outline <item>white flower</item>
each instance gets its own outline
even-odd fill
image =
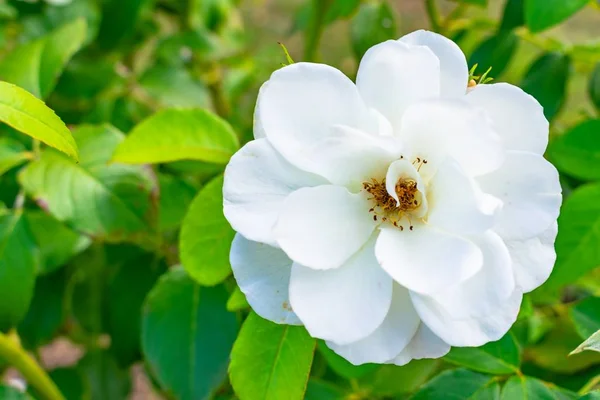
[[[548,123],[538,102],[515,86],[501,83],[468,88],[468,66],[459,46],[439,34],[419,30],[399,39],[374,46],[363,56],[355,84],[335,68],[320,64],[298,63],[277,70],[260,90],[255,115],[254,139],[233,156],[225,172],[224,214],[238,233],[231,247],[231,262],[236,280],[256,313],[277,323],[303,324],[311,335],[325,340],[330,348],[354,364],[369,362],[405,364],[412,359],[441,357],[453,346],[479,346],[502,337],[516,319],[523,293],[533,290],[548,278],[556,258],[553,246],[562,194],[556,169],[542,157],[548,141]]]

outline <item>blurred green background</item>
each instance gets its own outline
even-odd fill
[[[80,164],[2,123],[0,127],[0,343],[1,399],[51,398],[30,378],[25,395],[14,388],[23,378],[7,349],[16,348],[30,353],[67,399],[217,399],[221,400],[438,399],[600,399],[600,355],[589,350],[569,357],[569,353],[600,328],[600,8],[598,1],[561,0],[0,0],[0,80],[14,83],[41,99],[70,127],[79,148]],[[228,253],[233,233],[222,215],[221,175],[227,160],[183,152],[151,157],[133,149],[134,162],[113,156],[133,131],[156,137],[169,133],[183,138],[192,114],[209,144],[225,148],[228,156],[252,137],[252,117],[258,89],[274,70],[287,63],[284,46],[294,61],[327,62],[354,78],[361,55],[372,45],[420,29],[433,29],[456,41],[480,74],[492,67],[488,76],[520,86],[540,101],[551,124],[551,143],[546,155],[560,170],[565,200],[560,219],[556,269],[546,284],[525,298],[518,321],[505,338],[477,349],[454,349],[444,359],[414,361],[405,367],[368,365],[353,367],[298,328],[287,328],[268,323],[252,313],[230,272]],[[278,364],[278,344],[283,341],[296,352]],[[237,366],[227,373],[230,360]]]

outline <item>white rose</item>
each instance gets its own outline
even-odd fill
[[[542,157],[548,141],[548,123],[538,102],[519,88],[505,83],[479,85],[468,90],[467,60],[457,45],[439,34],[419,30],[397,40],[381,43],[368,50],[360,64],[356,85],[338,70],[322,64],[297,63],[275,71],[259,92],[255,116],[254,139],[233,156],[225,172],[224,214],[238,233],[231,247],[231,262],[236,280],[256,313],[276,323],[303,324],[312,336],[326,340],[328,346],[355,365],[368,362],[405,364],[412,359],[441,357],[453,346],[479,346],[502,337],[516,320],[523,293],[533,290],[549,278],[555,259],[554,243],[562,193],[556,169]]]

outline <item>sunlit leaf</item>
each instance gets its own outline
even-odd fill
[[[263,319],[252,312],[246,320],[235,343],[232,353],[229,374],[232,385],[237,395],[243,400],[273,400],[284,399],[291,400],[303,400],[315,349],[316,340],[310,337],[304,327],[285,325],[279,325]]]

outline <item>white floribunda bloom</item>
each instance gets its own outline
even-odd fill
[[[313,337],[324,339],[329,347],[352,363],[393,363],[402,365],[414,359],[442,357],[453,346],[479,346],[502,337],[516,320],[523,293],[533,290],[549,278],[555,259],[554,244],[562,193],[556,169],[542,157],[548,142],[548,123],[537,100],[510,84],[482,84],[468,89],[468,66],[464,55],[455,43],[435,33],[419,31],[372,47],[362,59],[355,84],[338,70],[323,64],[297,63],[277,70],[260,90],[256,107],[254,139],[233,156],[225,172],[224,215],[238,233],[230,249],[234,276],[256,314],[277,323],[304,325]]]

